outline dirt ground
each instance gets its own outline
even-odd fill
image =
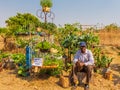
[[[102,75],[94,73],[93,74],[90,84],[90,89],[88,90],[120,90],[120,48],[117,48],[116,46],[120,45],[119,43],[120,43],[119,35],[120,33],[116,32],[118,34],[115,34],[115,35],[110,32],[109,37],[108,35],[108,31],[107,34],[105,33],[99,35],[100,37],[100,41],[101,45],[106,45],[102,47],[103,52],[110,57],[112,57],[114,58],[110,66],[113,74],[113,80],[109,81],[111,80],[104,79]],[[73,87],[66,88],[62,88],[59,84],[59,77],[52,77],[54,76],[48,77],[47,75],[43,75],[36,77],[31,76],[27,77],[21,77],[16,74],[15,70],[4,70],[0,72],[0,90],[73,90]],[[79,86],[75,89],[78,90],[84,90],[84,88]],[[112,46],[110,46],[108,45],[112,45]],[[113,46],[113,45],[117,45],[115,46]]]
[[[71,87],[67,88],[63,88],[59,85],[58,81],[59,83],[59,78],[57,77],[48,77],[47,75],[43,75],[36,77],[31,76],[27,77],[23,77],[17,76],[16,72],[14,71],[16,70],[4,70],[0,72],[0,90],[73,90],[73,88]],[[104,48],[103,46],[103,52],[107,54],[109,56],[114,58],[112,63],[111,66],[110,65],[113,75],[113,79],[112,81],[104,79],[102,75],[94,73],[90,84],[90,90],[120,90],[120,58],[119,60],[120,56],[120,55],[118,55],[120,51],[120,49],[116,49],[118,48],[111,46],[113,47],[109,46],[105,46]],[[79,86],[75,89],[78,90],[84,90],[84,88]]]

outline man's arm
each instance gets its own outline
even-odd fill
[[[85,63],[86,67],[88,65],[94,65],[94,60],[92,52],[89,50],[88,53],[88,59],[89,61]]]
[[[74,57],[73,63],[75,64],[78,60],[79,58],[79,51],[77,51]]]

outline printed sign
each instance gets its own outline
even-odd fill
[[[36,66],[42,66],[43,64],[43,59],[41,58],[34,58],[34,62],[33,65]]]

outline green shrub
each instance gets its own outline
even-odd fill
[[[99,56],[95,58],[96,62],[96,66],[99,68],[105,67],[109,67],[110,63],[112,62],[113,58],[110,58],[104,55],[100,55],[102,56]]]
[[[26,62],[25,55],[20,53],[16,53],[18,54],[14,54],[11,56],[14,61],[16,64],[20,64],[25,65]]]

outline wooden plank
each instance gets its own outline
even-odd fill
[[[57,68],[59,66],[57,65],[53,65],[51,66],[32,66],[33,68],[37,67],[43,69],[48,69]]]

